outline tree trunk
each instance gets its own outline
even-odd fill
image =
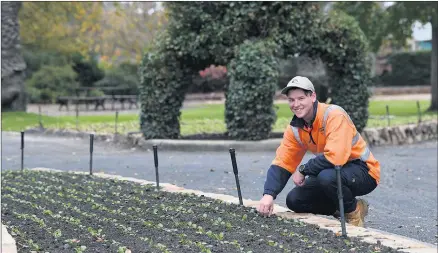
[[[435,20],[435,22],[431,22],[432,26],[432,47],[431,68],[431,88],[432,98],[431,105],[428,110],[431,111],[437,111],[438,109],[438,73],[437,75],[438,69],[438,20]]]
[[[1,96],[2,102],[1,111],[26,111],[27,102],[24,82],[26,65],[21,53],[19,32],[18,13],[22,5],[22,2],[2,2],[1,5],[1,88],[2,92]]]

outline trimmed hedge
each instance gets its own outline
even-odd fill
[[[320,35],[320,39],[313,42],[319,44],[314,44],[316,51],[322,52],[321,59],[326,62],[329,74],[330,84],[330,96],[332,99],[332,104],[336,104],[344,108],[349,114],[359,132],[365,128],[368,118],[368,108],[370,95],[368,88],[371,82],[371,67],[367,59],[368,46],[366,37],[353,17],[341,12],[333,12],[322,22],[325,24]]]
[[[370,72],[366,60],[366,39],[355,20],[343,13],[332,12],[327,19],[321,19],[317,4],[309,2],[165,2],[169,16],[168,29],[155,40],[155,47],[143,58],[140,88],[141,94],[141,106],[140,125],[145,138],[178,138],[180,109],[188,86],[194,75],[211,64],[227,66],[230,80],[229,86],[225,91],[227,100],[226,115],[228,131],[235,139],[265,139],[274,121],[272,117],[272,108],[273,98],[268,98],[277,82],[279,67],[274,58],[290,59],[295,57],[304,56],[314,59],[321,59],[325,64],[330,85],[330,96],[333,102],[343,107],[351,116],[360,132],[365,126],[368,116],[367,110],[369,95],[367,89],[370,79]],[[261,98],[244,91],[246,87],[256,88],[258,94],[267,94]],[[249,115],[253,115],[257,118],[251,121]]]
[[[243,140],[254,140],[267,139],[276,120],[276,113],[274,109],[273,103],[278,75],[277,67],[278,63],[272,51],[277,46],[271,42],[259,41],[246,41],[236,49],[235,58],[229,63],[230,85],[226,95],[225,112],[225,119],[228,131],[228,135],[234,139]]]
[[[395,54],[389,57],[388,63],[392,65],[392,72],[379,76],[379,80],[381,85],[386,86],[407,86],[430,85],[431,65],[431,51],[420,51],[418,52],[407,52]]]
[[[142,61],[140,69],[140,84],[139,88],[140,92],[141,109],[140,116],[140,128],[146,139],[153,138],[166,138],[175,139],[179,137],[180,130],[179,119],[181,114],[179,109],[182,105],[186,88],[191,81],[186,79],[188,75],[184,76],[180,64],[175,55],[172,55],[170,51],[164,49],[169,46],[170,40],[164,40],[168,42],[160,45],[165,48],[157,52],[150,52],[146,54]]]

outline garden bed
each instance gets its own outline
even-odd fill
[[[274,215],[269,218],[263,218],[252,209],[201,196],[160,191],[156,191],[154,185],[144,185],[127,181],[108,179],[80,174],[26,170],[22,172],[16,171],[2,171],[2,221],[16,241],[18,252],[42,251],[46,252],[271,252],[396,252],[395,250],[381,245],[362,242],[355,238],[344,239],[329,231],[297,221],[283,219]]]

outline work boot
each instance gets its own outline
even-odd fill
[[[346,214],[346,220],[349,224],[360,227],[364,227],[364,219],[365,217],[368,213],[368,206],[369,206],[367,201],[363,199],[358,199],[356,208],[353,212],[347,213]]]

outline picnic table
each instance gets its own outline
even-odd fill
[[[120,102],[123,110],[125,109],[125,102],[129,103],[129,110],[134,106],[138,109],[138,95],[115,95],[113,96],[109,96],[87,97],[65,96],[61,96],[57,97],[56,103],[60,105],[58,110],[61,111],[62,107],[66,107],[66,110],[69,111],[69,105],[72,104],[77,106],[80,104],[85,104],[87,110],[89,110],[89,105],[94,104],[94,110],[98,110],[99,106],[104,110],[106,110],[105,105],[105,101],[111,101],[111,109],[114,110],[116,102]]]
[[[108,98],[107,96],[95,97],[86,97],[66,96],[60,96],[56,98],[56,103],[60,105],[59,110],[60,112],[63,106],[65,106],[67,111],[69,111],[69,104],[72,104],[77,106],[80,104],[85,104],[87,109],[88,111],[90,103],[95,105],[95,110],[96,110],[100,107],[102,107],[105,111],[105,105],[104,107],[105,99],[109,99]]]
[[[100,106],[103,110],[106,110],[105,105],[106,100],[111,102],[111,109],[114,110],[116,102],[120,102],[123,110],[125,109],[125,102],[129,103],[129,110],[134,106],[138,109],[138,95],[132,95],[126,94],[128,90],[126,87],[83,87],[81,88],[76,88],[74,92],[77,96],[61,96],[57,97],[56,103],[60,105],[58,110],[61,111],[62,107],[66,107],[67,111],[69,110],[69,105],[71,104],[76,105],[76,107],[80,104],[85,104],[87,110],[89,109],[89,105],[95,105],[94,109],[98,110]],[[107,95],[99,96],[90,96],[90,92],[94,89],[98,89],[103,91]]]

